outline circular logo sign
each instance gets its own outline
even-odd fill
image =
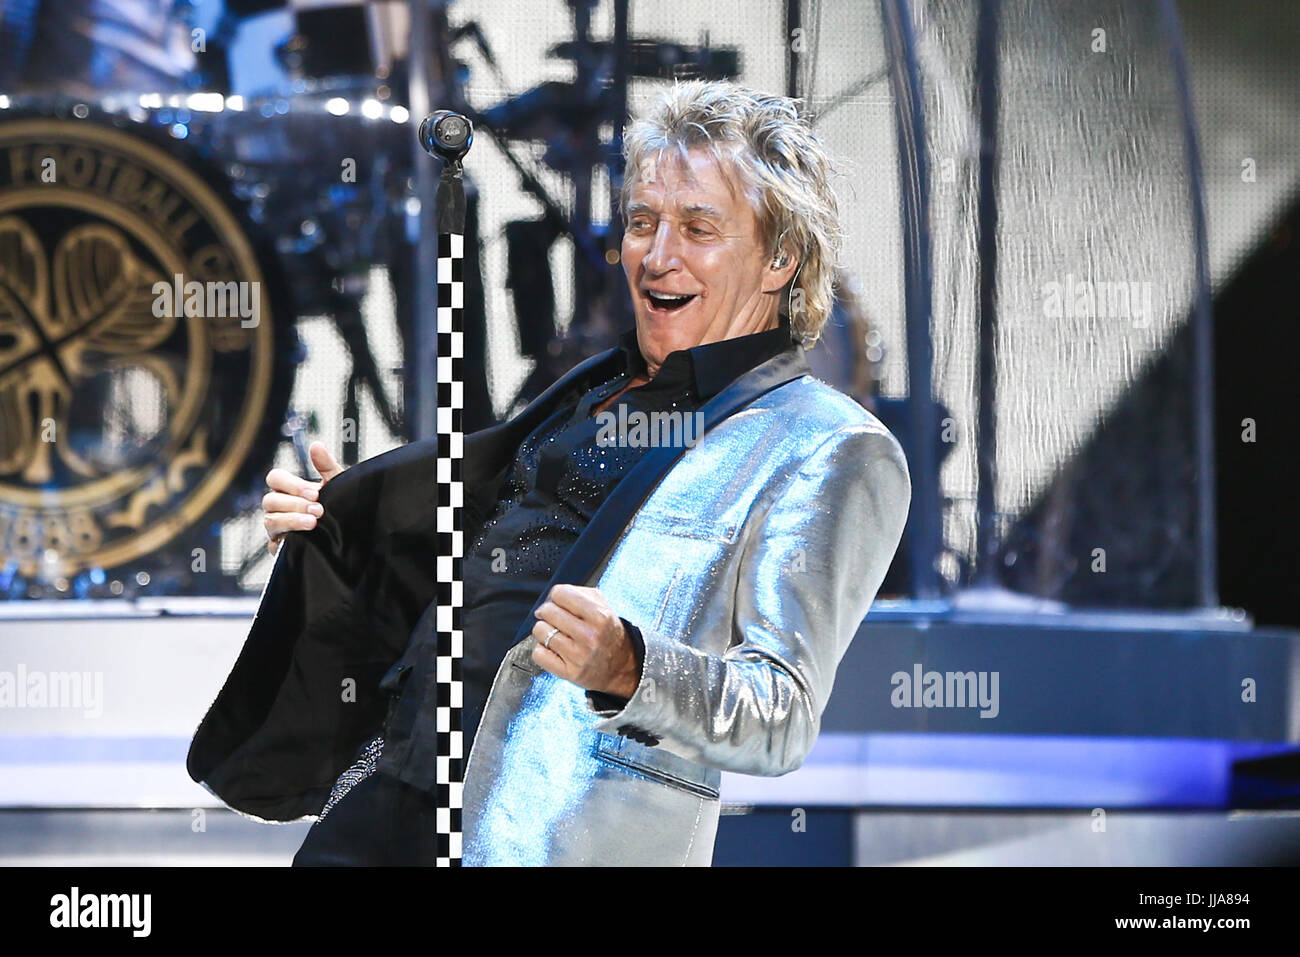
[[[0,124],[0,555],[26,577],[41,571],[66,576],[88,568],[122,566],[170,542],[218,501],[247,459],[267,410],[273,370],[272,302],[253,251],[237,219],[208,184],[170,154],[123,130],[73,120],[29,119]]]

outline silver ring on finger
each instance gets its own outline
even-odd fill
[[[549,650],[549,646],[551,641],[556,634],[561,630],[558,628],[553,628],[543,641],[543,647],[547,650]]]

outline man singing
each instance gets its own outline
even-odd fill
[[[840,230],[827,153],[792,101],[726,83],[678,83],[625,136],[623,263],[636,324],[616,348],[578,365],[517,417],[465,439],[464,725],[470,752],[464,776],[464,864],[709,865],[718,821],[720,771],[779,776],[798,767],[811,749],[842,656],[882,582],[904,527],[911,488],[901,446],[871,413],[810,375],[804,352],[829,316]],[[435,638],[433,624],[433,447],[423,441],[341,471],[322,444],[311,448],[321,484],[276,469],[268,475],[265,523],[277,558],[245,650],[190,749],[189,772],[237,809],[274,821],[318,815],[295,864],[432,864],[435,840]],[[604,412],[624,423],[695,416],[703,431],[664,445],[645,440],[655,430],[609,432]]]

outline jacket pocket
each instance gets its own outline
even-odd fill
[[[512,668],[519,670],[530,676],[535,676],[540,674],[544,671],[531,660],[531,649],[528,654],[522,655],[513,651],[510,653],[509,662]]]
[[[649,755],[643,756],[628,747],[629,741],[625,737],[599,733],[592,752],[601,761],[642,776],[674,789],[708,800],[719,800],[720,796],[718,789],[686,775],[683,768],[675,769]],[[688,764],[682,760],[676,759],[680,764]]]

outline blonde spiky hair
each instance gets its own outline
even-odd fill
[[[827,150],[793,99],[748,89],[730,82],[696,80],[677,83],[664,92],[648,115],[630,124],[624,135],[625,176],[619,203],[625,221],[630,195],[652,157],[672,148],[685,158],[690,149],[706,149],[719,161],[729,161],[740,174],[758,220],[760,240],[774,257],[782,252],[792,253],[799,261],[789,298],[792,333],[810,347],[817,339],[831,312],[834,295],[834,277],[842,242],[838,203],[829,181],[835,169]]]

